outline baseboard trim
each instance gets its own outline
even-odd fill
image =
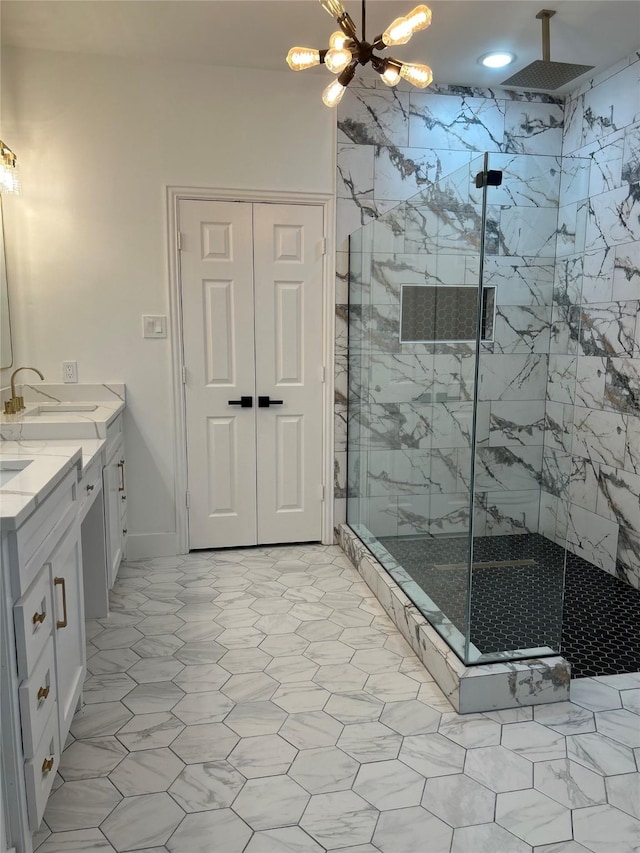
[[[178,535],[175,531],[171,533],[141,534],[129,534],[127,538],[126,561],[131,561],[141,559],[149,559],[159,557],[166,557],[175,556],[180,553],[178,545]]]

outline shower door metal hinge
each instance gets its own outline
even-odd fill
[[[501,170],[489,170],[487,171],[482,171],[477,173],[475,180],[475,184],[476,188],[481,188],[485,186],[501,186],[503,174]]]
[[[177,250],[180,251],[182,250],[182,236],[180,231],[178,231],[177,234]]]
[[[186,491],[186,507],[189,508],[190,508],[190,492],[188,491]]]
[[[185,384],[187,383],[187,370],[185,365],[183,365],[181,369],[182,377],[182,383]]]

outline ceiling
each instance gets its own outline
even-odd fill
[[[17,47],[100,54],[170,62],[186,62],[285,70],[284,56],[292,45],[324,47],[335,26],[316,0],[27,0],[2,0],[2,44]],[[433,13],[432,27],[415,35],[410,44],[393,50],[397,58],[430,64],[436,82],[492,87],[541,56],[541,24],[534,16],[545,5],[543,0],[426,0]],[[551,21],[551,60],[596,66],[590,77],[621,60],[640,46],[640,5],[637,0],[550,0],[549,4],[557,13]],[[380,33],[391,20],[409,11],[418,0],[367,0],[367,34],[370,38]],[[478,65],[477,57],[497,49],[515,52],[517,59],[508,69],[490,70]],[[360,30],[361,6],[360,0],[345,0],[345,5]],[[586,75],[557,91],[564,94],[584,82]],[[304,72],[327,74],[325,68]]]

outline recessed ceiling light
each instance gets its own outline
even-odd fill
[[[512,63],[515,58],[514,54],[507,52],[494,52],[481,56],[478,61],[486,67],[495,69],[502,68]]]

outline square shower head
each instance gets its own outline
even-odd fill
[[[558,62],[547,60],[536,60],[501,83],[502,86],[513,86],[538,90],[556,90],[595,67],[579,64]]]

